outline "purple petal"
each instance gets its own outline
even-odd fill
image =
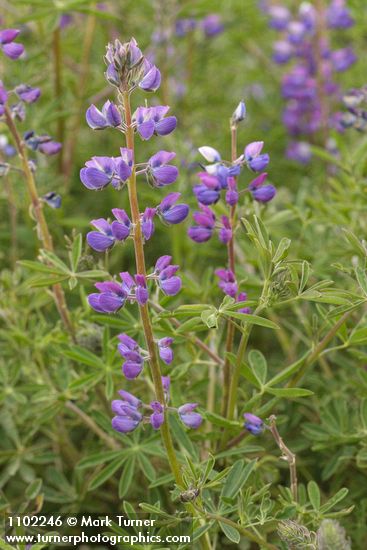
[[[159,257],[155,265],[155,271],[158,272],[162,271],[164,269],[169,266],[172,259],[172,257],[168,255],[164,255],[164,256]]]
[[[142,139],[147,140],[151,138],[154,133],[155,125],[153,121],[149,120],[137,125],[137,130]]]
[[[173,193],[170,193],[161,201],[160,206],[160,210],[163,211],[168,209],[181,197],[181,193],[175,192],[171,192]]]
[[[161,136],[164,136],[169,134],[173,131],[174,131],[177,125],[177,120],[175,116],[169,116],[156,123],[155,128],[156,133]]]
[[[22,54],[24,51],[24,47],[22,44],[18,43],[7,43],[9,44],[4,44],[2,47],[4,53],[10,58],[14,60],[19,58]]]
[[[256,201],[264,203],[268,202],[273,199],[276,194],[276,188],[272,185],[268,184],[270,185],[265,185],[256,189],[251,191],[251,193],[253,197]]]
[[[159,355],[162,360],[163,361],[168,365],[172,363],[173,359],[174,356],[173,351],[170,347],[160,347],[160,345],[158,349],[159,351]]]
[[[162,290],[165,294],[169,296],[173,296],[175,295],[180,291],[182,284],[180,277],[176,276],[174,276],[167,279],[161,280],[160,281],[160,286]]]
[[[100,110],[92,104],[87,110],[86,113],[86,121],[90,128],[95,129],[103,129],[107,127],[108,125],[106,120],[104,116]]]
[[[211,238],[213,234],[213,229],[197,226],[193,226],[188,229],[188,234],[191,239],[196,242],[199,243],[207,242]]]
[[[109,223],[104,218],[101,218],[90,221],[91,225],[103,233],[107,235],[111,236],[111,227]]]
[[[99,302],[99,306],[103,309],[104,312],[108,313],[112,313],[116,312],[124,305],[125,299],[124,297],[111,293],[107,292],[103,292],[100,296]]]
[[[132,172],[130,166],[122,159],[121,159],[117,161],[117,173],[120,179],[124,182],[126,182],[129,178],[130,177]]]
[[[149,163],[152,168],[156,168],[160,166],[164,165],[170,162],[176,155],[176,153],[172,152],[164,151],[162,150],[157,153],[151,157],[150,156]]]
[[[140,406],[141,404],[141,400],[140,400],[133,395],[128,392],[124,390],[119,390],[118,392],[121,397],[126,401],[136,408]]]
[[[48,156],[56,154],[61,150],[62,146],[62,144],[51,140],[47,142],[39,144],[38,151]]]
[[[187,218],[189,212],[189,208],[188,205],[184,204],[179,204],[162,213],[162,216],[165,221],[170,224],[178,224],[180,223]]]
[[[87,241],[89,245],[95,250],[99,252],[103,252],[108,249],[112,247],[115,241],[113,237],[105,235],[97,231],[92,231],[87,234]]]
[[[244,151],[245,157],[248,161],[249,160],[259,155],[260,154],[263,147],[264,143],[263,141],[255,141],[257,142],[252,142],[246,146],[245,150]]]
[[[19,35],[20,31],[21,30],[16,29],[8,28],[10,29],[5,29],[1,31],[0,32],[0,44],[7,44],[14,41],[17,36]]]
[[[104,105],[102,109],[104,115],[109,126],[113,127],[117,127],[121,125],[122,121],[122,120],[120,112],[115,104],[109,101],[107,101]]]
[[[150,422],[153,428],[153,429],[158,430],[163,423],[164,421],[164,413],[154,412],[150,417]]]
[[[165,166],[162,166],[153,170],[153,175],[156,181],[160,185],[168,185],[172,183],[177,179],[178,175],[178,169],[174,166],[169,165]]]
[[[122,433],[127,433],[131,432],[137,428],[139,424],[139,420],[127,417],[128,416],[116,416],[111,420],[112,428],[115,430]]]
[[[123,224],[117,221],[113,221],[111,225],[112,233],[115,239],[122,241],[126,239],[129,236],[130,232],[130,228]]]
[[[82,168],[80,172],[80,178],[82,182],[88,189],[95,190],[101,189],[107,186],[111,182],[111,177],[100,170],[93,168]]]
[[[123,364],[122,369],[123,373],[127,379],[134,379],[138,377],[141,372],[143,368],[143,364],[142,363],[138,363],[131,361],[127,361]]]
[[[161,76],[160,72],[156,66],[152,66],[145,76],[144,77],[139,84],[140,88],[146,91],[155,91],[159,88],[161,81]]]
[[[93,293],[88,296],[88,302],[91,307],[96,311],[99,312],[104,313],[104,309],[99,305],[99,300],[101,295],[98,293]]]

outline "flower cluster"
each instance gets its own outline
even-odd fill
[[[199,148],[199,152],[209,164],[204,167],[204,171],[197,173],[199,183],[192,188],[198,202],[199,210],[193,213],[194,225],[189,228],[188,234],[191,239],[198,243],[204,243],[208,241],[217,233],[219,240],[229,247],[233,241],[236,228],[234,213],[242,195],[246,193],[256,201],[263,204],[272,200],[276,193],[275,187],[271,184],[266,183],[268,173],[264,172],[269,163],[269,155],[263,152],[264,141],[255,141],[248,144],[239,157],[231,161],[223,160],[220,153],[211,146],[204,146]],[[219,286],[225,294],[240,301],[247,301],[243,293],[238,294],[238,287],[233,269],[230,265],[230,269],[217,269],[216,274],[219,278]],[[231,120],[231,129],[236,129],[238,124],[245,119],[246,109],[244,102],[240,102],[233,114]],[[243,189],[239,189],[238,178],[245,166],[252,173],[259,174]],[[217,216],[215,212],[215,205],[223,198],[228,211],[228,215]],[[247,307],[243,313],[249,313]]]
[[[8,106],[10,114],[14,120],[24,121],[26,116],[26,105],[34,103],[39,99],[41,92],[39,88],[29,86],[28,84],[20,84],[11,90],[6,89],[2,81],[0,79],[0,120],[5,114],[6,105]],[[48,135],[37,136],[33,131],[27,131],[23,137],[25,145],[32,150],[40,152],[46,155],[53,155],[59,152],[62,146],[61,144],[55,141]],[[0,48],[10,59],[15,60],[19,58],[24,51],[24,46],[15,41],[20,31],[16,29],[5,29],[0,32]],[[9,101],[14,95],[16,99],[15,103]]]
[[[339,89],[332,75],[346,70],[357,60],[351,46],[333,50],[330,45],[330,30],[350,28],[354,23],[344,0],[331,0],[326,8],[320,11],[310,3],[302,2],[295,17],[286,6],[266,2],[263,7],[269,18],[269,26],[280,33],[280,39],[273,43],[273,61],[282,65],[294,61],[282,81],[282,94],[286,104],[283,114],[283,122],[291,138],[287,151],[288,158],[305,164],[312,158],[308,140],[321,129],[332,127],[340,129],[339,116],[330,112],[330,98],[337,98]]]
[[[130,393],[124,390],[118,392],[122,399],[112,401],[111,407],[116,416],[112,420],[112,427],[117,431],[121,433],[128,433],[134,431],[140,424],[144,424],[150,423],[154,430],[158,430],[164,422],[164,407],[170,412],[176,412],[184,425],[190,428],[199,428],[203,419],[201,415],[195,410],[199,404],[195,403],[187,403],[177,408],[169,406],[169,399],[170,377],[162,377],[162,383],[165,393],[165,402],[163,405],[157,401],[153,401],[147,405]],[[146,413],[144,416],[144,409]]]
[[[102,190],[111,185],[116,191],[128,186],[131,214],[120,208],[112,208],[113,219],[98,218],[91,221],[94,230],[87,234],[87,243],[98,252],[104,252],[110,249],[118,242],[133,241],[135,251],[139,249],[140,259],[144,252],[143,246],[154,234],[156,216],[166,225],[180,224],[188,216],[189,208],[186,204],[179,202],[181,195],[176,192],[169,193],[154,206],[147,206],[143,212],[139,212],[136,184],[138,176],[144,176],[147,183],[155,189],[161,189],[175,182],[178,176],[178,169],[171,163],[175,156],[174,152],[161,150],[154,154],[145,162],[136,163],[134,156],[134,134],[145,141],[155,136],[166,136],[175,130],[177,123],[176,116],[168,116],[169,106],[139,106],[132,114],[130,110],[130,95],[138,87],[145,91],[155,91],[159,87],[161,78],[159,69],[143,55],[135,40],[131,40],[123,44],[118,40],[108,45],[105,60],[107,65],[106,78],[118,91],[116,104],[108,99],[100,109],[95,104],[89,107],[86,114],[87,125],[94,130],[114,129],[126,136],[126,147],[120,148],[120,155],[116,157],[96,156],[86,162],[80,173],[80,179],[86,188],[96,191]],[[119,334],[118,352],[123,359],[122,371],[126,379],[131,380],[140,376],[146,361],[152,368],[151,361],[157,355],[167,366],[173,362],[172,338],[168,336],[152,341],[150,328],[148,336],[145,327],[149,322],[148,303],[151,285],[155,285],[166,296],[175,296],[181,289],[181,279],[177,274],[179,266],[172,263],[172,256],[164,255],[158,258],[153,269],[146,271],[145,262],[137,262],[138,273],[133,276],[127,271],[121,272],[117,278],[94,284],[98,292],[88,295],[88,302],[95,311],[107,314],[116,313],[129,302],[138,304],[142,318],[147,349],[143,349],[136,340],[126,334]],[[188,402],[177,409],[168,406],[170,379],[164,376],[161,380],[162,387],[155,385],[156,395],[162,397],[145,406],[138,398],[123,390],[119,391],[123,400],[112,401],[112,410],[116,414],[111,423],[115,430],[125,433],[133,431],[142,423],[148,422],[157,430],[165,420],[165,415],[174,409],[187,427],[198,428],[202,421],[201,415],[195,411],[197,404]],[[143,409],[149,411],[148,416],[144,416]]]

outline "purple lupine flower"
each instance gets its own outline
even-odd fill
[[[338,72],[342,72],[348,69],[357,59],[357,58],[352,48],[348,47],[333,51],[331,54],[331,61],[333,65],[334,70]]]
[[[268,185],[264,185],[260,187],[254,189],[250,189],[252,197],[257,201],[262,203],[266,203],[272,200],[276,194],[276,189],[273,185],[269,184]]]
[[[193,190],[195,195],[197,199],[201,204],[207,205],[215,204],[219,200],[221,187],[219,179],[216,175],[209,174],[206,172],[201,172],[197,174],[201,181],[201,184],[194,186]]]
[[[191,18],[180,18],[176,20],[175,25],[175,35],[181,38],[188,34],[188,33],[193,31],[196,27],[197,24],[195,19]]]
[[[273,60],[277,63],[281,64],[286,63],[290,60],[294,52],[294,48],[289,42],[284,40],[280,40],[273,43]]]
[[[138,410],[137,408],[125,402],[118,400],[114,400],[112,403],[112,409],[117,415],[111,419],[112,428],[117,431],[123,433],[128,433],[134,431],[139,425],[143,418],[142,414]]]
[[[0,81],[0,116],[2,116],[4,114],[5,110],[4,106],[6,103],[8,99],[8,94],[1,80]]]
[[[346,29],[354,25],[354,20],[351,15],[349,10],[346,6],[345,0],[332,0],[329,5],[326,11],[326,19],[328,27],[334,29]]]
[[[147,140],[151,138],[153,134],[164,136],[169,134],[176,129],[177,121],[176,116],[171,116],[165,117],[170,107],[168,106],[157,106],[155,107],[139,107],[135,112],[133,116],[133,120],[136,124],[137,131],[143,140]]]
[[[121,151],[121,157],[94,157],[85,163],[85,168],[82,168],[80,172],[80,178],[83,184],[89,189],[94,190],[98,190],[102,189],[111,183],[114,188],[118,188],[128,180],[132,172],[132,151],[122,148]]]
[[[117,221],[112,222],[112,224],[108,223],[105,219],[101,218],[91,221],[91,225],[98,230],[87,233],[87,242],[93,249],[99,252],[103,252],[112,247],[116,241],[124,241],[130,235],[131,223],[129,218],[124,210],[118,209],[113,209],[112,211]]]
[[[183,405],[178,408],[178,412],[181,420],[187,427],[195,429],[199,428],[201,424],[203,419],[201,415],[195,411],[198,405],[197,403],[188,403]]]
[[[170,264],[171,256],[166,255],[159,258],[156,263],[155,268],[155,274],[157,277],[159,287],[163,293],[169,296],[173,296],[177,294],[180,290],[182,285],[180,277],[176,276],[179,266]]]
[[[170,388],[170,377],[168,376],[162,376],[161,378],[163,389],[165,394],[165,398],[166,402],[168,401]]]
[[[117,127],[121,126],[122,122],[122,118],[119,110],[114,103],[108,100],[103,106],[101,111],[93,104],[87,109],[86,114],[86,121],[90,128],[100,130],[109,127]]]
[[[15,43],[14,41],[17,37],[19,35],[20,31],[16,29],[5,29],[0,32],[0,48],[6,56],[13,60],[17,59],[21,56],[24,51],[24,46],[20,43]]]
[[[147,175],[148,181],[151,185],[155,187],[159,187],[171,184],[177,179],[178,175],[178,170],[175,166],[167,164],[177,155],[174,152],[160,151],[148,159],[148,170]]]
[[[145,91],[152,92],[156,91],[159,87],[161,82],[161,74],[157,67],[154,65],[147,69],[147,71],[144,77],[139,83],[139,87]]]
[[[229,296],[234,298],[236,295],[238,290],[238,286],[233,271],[229,269],[224,269],[220,268],[215,270],[215,273],[220,280],[218,285],[224,293]]]
[[[203,19],[201,23],[201,27],[206,37],[209,38],[213,37],[223,32],[224,28],[221,18],[218,14],[209,14]]]
[[[270,159],[268,154],[260,154],[263,148],[264,142],[262,141],[256,141],[258,142],[253,142],[246,146],[244,152],[244,156],[247,163],[251,170],[258,172],[263,170],[268,164]]]
[[[227,188],[225,199],[227,204],[231,206],[235,206],[238,203],[239,199],[239,194],[237,188],[237,183],[235,178],[231,177],[229,178],[228,179],[228,190]]]
[[[232,228],[228,217],[226,216],[221,216],[222,226],[219,232],[219,238],[222,243],[226,244],[231,241],[232,237]]]
[[[160,428],[164,421],[164,409],[162,405],[162,404],[157,401],[154,401],[150,403],[151,410],[152,408],[153,412],[154,413],[150,415],[150,422],[154,430],[156,430]]]
[[[156,209],[154,208],[147,207],[141,217],[141,224],[143,236],[145,240],[146,241],[150,239],[153,234],[155,230],[155,226],[153,220],[156,213]]]
[[[288,25],[287,29],[288,33],[287,37],[290,43],[297,46],[301,44],[307,32],[307,28],[305,24],[303,22],[299,21],[291,21]]]
[[[174,354],[173,353],[173,349],[172,351],[171,346],[173,342],[173,338],[169,337],[165,337],[157,341],[159,354],[160,358],[168,365],[172,363]]]
[[[286,152],[287,158],[294,160],[302,164],[308,164],[312,156],[311,149],[309,143],[302,141],[299,142],[293,141],[288,144]]]
[[[26,103],[33,103],[38,100],[41,94],[41,92],[39,88],[32,88],[31,86],[24,84],[20,84],[22,85],[17,86],[14,91],[20,100]]]
[[[197,225],[189,228],[188,233],[189,237],[193,240],[198,243],[202,243],[208,241],[212,237],[215,226],[216,219],[214,213],[210,209],[210,208],[204,205],[199,205],[201,209],[201,212],[194,212],[193,217],[194,220]]]
[[[146,283],[146,279],[144,275],[140,274],[136,274],[135,276],[136,286],[135,293],[136,299],[139,305],[145,305],[148,300],[149,296],[149,295]]]
[[[139,344],[132,338],[125,334],[119,334],[118,337],[120,341],[120,344],[118,344],[118,350],[120,354],[125,360],[122,366],[122,371],[127,379],[133,379],[137,378],[143,369],[144,359],[140,352]]]
[[[279,5],[273,5],[268,8],[267,12],[270,17],[270,21],[269,24],[273,29],[281,31],[286,30],[290,19],[290,13],[287,7]]]
[[[182,203],[180,204],[175,204],[179,199],[181,197],[181,193],[169,193],[161,202],[159,206],[157,207],[157,211],[160,216],[162,220],[169,224],[179,224],[187,218],[189,211],[188,205]]]
[[[62,149],[62,144],[58,142],[53,141],[51,137],[46,135],[37,136],[33,131],[29,131],[24,134],[24,141],[28,148],[35,151],[38,151],[46,155],[53,155],[58,153]]]
[[[247,293],[243,292],[240,292],[237,296],[236,298],[236,302],[246,302],[248,297],[247,298]],[[249,314],[253,313],[250,307],[245,307],[238,309],[239,314],[240,313]]]
[[[138,408],[142,405],[141,400],[136,397],[125,390],[119,390],[118,392],[125,402],[136,408]],[[119,335],[122,336],[128,336],[126,335]]]
[[[261,434],[264,429],[264,424],[262,420],[262,419],[251,413],[246,413],[243,415],[245,419],[244,427],[253,435],[257,435]]]
[[[98,312],[107,313],[114,313],[123,307],[128,297],[131,297],[131,291],[135,284],[133,279],[128,272],[122,272],[120,275],[122,282],[121,284],[114,281],[108,281],[94,284],[99,291],[99,293],[93,293],[88,296],[88,301],[91,307]]]

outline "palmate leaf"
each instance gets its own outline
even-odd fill
[[[244,460],[240,460],[236,461],[230,470],[225,483],[222,489],[221,495],[221,499],[234,499],[243,486],[245,484],[251,473],[255,467],[257,460],[255,459],[250,462],[246,465]]]
[[[227,310],[221,315],[228,317],[232,317],[240,320],[248,324],[252,324],[272,329],[279,329],[278,325],[272,321],[268,319],[252,314],[241,313]]]
[[[120,456],[115,459],[107,466],[93,476],[90,480],[88,486],[88,491],[94,490],[104,483],[113,476],[116,471],[122,466],[127,459],[126,455],[122,457]]]

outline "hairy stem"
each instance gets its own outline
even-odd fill
[[[140,314],[144,332],[145,339],[149,354],[149,363],[157,401],[164,405],[165,401],[164,392],[161,377],[161,371],[149,313],[148,304],[143,305],[139,305]],[[136,185],[135,162],[132,170],[132,174],[128,182],[128,190],[132,221],[134,225],[134,247],[137,273],[146,276],[145,259],[138,198]],[[168,461],[172,472],[178,485],[182,486],[183,482],[180,467],[173,444],[168,422],[167,412],[165,409],[165,420],[161,428],[161,432],[163,441],[167,454]],[[134,155],[134,130],[132,125],[130,100],[128,92],[123,92],[122,97],[125,116],[125,122],[127,127],[126,134],[126,144],[128,148],[132,150]]]
[[[28,163],[28,157],[26,149],[21,139],[13,120],[8,106],[5,106],[5,121],[14,139],[19,156],[21,160],[24,175],[27,188],[32,204],[33,213],[37,222],[37,228],[39,237],[45,249],[50,252],[53,252],[53,244],[51,235],[43,211],[43,203],[39,198],[35,180]],[[60,284],[55,284],[53,287],[53,295],[59,314],[66,329],[75,341],[75,333],[73,324],[67,306],[63,290]]]
[[[295,502],[297,502],[298,498],[297,480],[296,461],[296,456],[285,444],[278,431],[276,424],[276,419],[275,415],[271,415],[269,419],[269,428],[271,432],[276,443],[283,454],[283,458],[288,462],[290,474],[290,485],[292,495]]]

